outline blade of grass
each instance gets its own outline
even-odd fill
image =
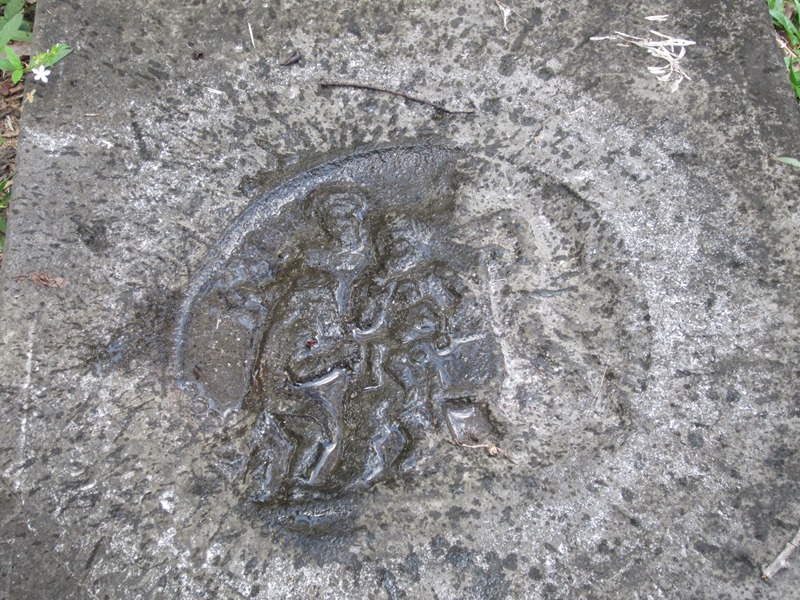
[[[785,31],[792,45],[796,46],[800,45],[800,30],[792,22],[783,11],[784,5],[782,0],[768,0],[769,13],[773,20],[773,23],[780,29]]]
[[[792,166],[800,169],[800,160],[795,159],[790,157],[774,157],[774,159],[778,161]]]
[[[800,103],[800,72],[796,71],[790,69],[789,75],[790,81],[793,87],[798,103]]]

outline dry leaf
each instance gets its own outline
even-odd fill
[[[16,278],[17,282],[25,281],[26,280],[42,287],[52,287],[61,288],[67,286],[69,282],[66,278],[54,277],[47,273],[43,272],[34,272],[27,275],[21,275]]]

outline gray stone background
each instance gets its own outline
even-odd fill
[[[798,115],[762,3],[648,2],[517,3],[506,32],[493,2],[178,2],[39,1],[34,41],[40,49],[62,40],[76,48],[26,108],[0,298],[0,380],[3,397],[0,586],[5,598],[287,597],[372,598],[790,598],[800,586],[796,562],[769,582],[759,580],[759,567],[774,558],[800,526],[798,431],[798,173],[771,158],[800,155]],[[542,173],[571,191],[617,239],[615,273],[636,283],[636,296],[645,306],[650,352],[642,385],[625,384],[624,354],[610,338],[584,366],[574,399],[540,394],[532,417],[541,431],[558,431],[552,448],[539,456],[517,455],[517,465],[440,447],[463,468],[422,478],[416,485],[376,486],[353,530],[341,535],[295,536],[261,524],[241,509],[240,497],[210,468],[225,431],[197,421],[173,378],[169,332],[188,279],[227,226],[262,193],[309,160],[360,147],[430,137],[467,149],[481,164],[465,192],[469,202],[525,203],[530,173]],[[673,94],[645,69],[656,62],[639,50],[588,39],[618,31],[643,36],[654,27],[694,41],[683,64],[692,78]],[[593,397],[625,396],[624,436],[593,434],[581,415]],[[353,80],[405,91],[476,114],[447,116],[392,96],[349,90],[321,90],[319,80]],[[68,280],[65,287],[42,287],[19,277],[38,271]],[[293,47],[304,56],[300,64],[282,68],[279,60]],[[656,27],[643,17],[665,12],[672,18]],[[575,429],[553,427],[562,418]]]

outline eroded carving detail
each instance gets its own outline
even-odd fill
[[[504,372],[485,296],[484,250],[455,243],[452,219],[452,186],[445,168],[452,157],[436,154],[439,164],[413,163],[429,179],[420,190],[390,190],[342,178],[321,182],[261,227],[252,227],[237,244],[235,253],[205,278],[184,321],[179,359],[200,410],[211,408],[223,414],[243,408],[254,417],[245,458],[234,469],[246,480],[249,498],[258,503],[302,502],[331,499],[362,490],[394,473],[412,470],[420,458],[418,444],[431,430],[441,430],[461,442],[461,436],[490,435],[494,430],[488,406],[498,393]]]
[[[651,342],[647,304],[638,294],[634,271],[617,236],[589,202],[548,175],[532,170],[509,184],[487,159],[459,164],[460,153],[444,146],[415,145],[365,152],[330,160],[285,181],[243,212],[217,242],[190,283],[180,316],[175,364],[199,422],[212,431],[209,461],[268,523],[313,524],[353,522],[362,491],[398,475],[456,477],[471,468],[501,474],[582,456],[591,460],[624,444],[633,416],[629,397],[645,389]]]
[[[306,216],[316,224],[317,236],[302,243],[296,255],[276,272],[272,285],[277,298],[264,319],[248,404],[264,408],[256,427],[255,452],[248,467],[255,500],[266,501],[281,496],[301,498],[367,487],[397,469],[407,469],[415,462],[414,441],[442,422],[446,403],[456,399],[476,402],[489,391],[497,366],[491,333],[476,318],[476,296],[458,272],[473,260],[462,263],[452,257],[475,252],[466,248],[435,248],[425,241],[443,236],[446,216],[429,205],[425,216],[389,211],[370,212],[367,194],[338,185],[314,190],[306,200]]]

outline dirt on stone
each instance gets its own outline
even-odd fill
[[[4,72],[0,80],[0,141],[0,198],[4,197],[11,187],[16,164],[17,142],[19,131],[19,126],[24,98],[24,80],[14,85],[9,74]],[[2,267],[3,257],[3,245],[5,234],[0,231],[0,268]],[[0,213],[0,218],[6,218],[6,208],[1,208]]]

